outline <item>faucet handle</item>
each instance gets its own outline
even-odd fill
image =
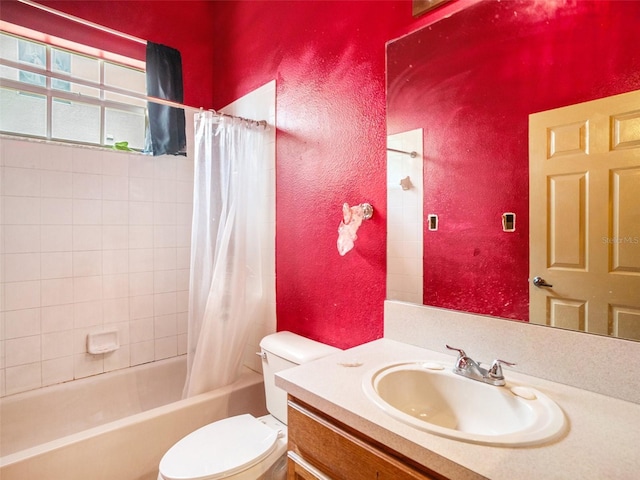
[[[491,366],[489,370],[489,375],[493,378],[500,379],[504,378],[501,366],[503,365],[510,366],[514,366],[517,364],[498,359],[497,359],[493,361]]]
[[[446,348],[450,350],[453,350],[458,352],[460,357],[465,357],[467,356],[464,350],[452,347],[446,344],[445,343]]]
[[[458,352],[458,357],[455,364],[456,369],[464,370],[470,365],[468,364],[473,361],[465,354],[464,350],[452,347],[448,345],[445,345],[447,349],[453,350]]]

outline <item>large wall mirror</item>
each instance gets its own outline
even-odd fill
[[[593,153],[594,149],[585,143],[601,129],[618,128],[618,139],[607,143],[606,148],[630,151],[636,163],[610,169],[604,182],[607,193],[594,206],[588,188],[595,177],[583,167],[576,166],[557,183],[547,179],[540,192],[532,189],[538,180],[530,180],[530,115],[640,90],[640,2],[588,2],[517,0],[506,2],[490,0],[478,2],[387,45],[387,129],[390,136],[420,129],[422,133],[423,203],[423,304],[529,322],[552,325],[640,340],[640,166],[640,107],[629,96],[617,101],[602,127],[586,117],[568,121],[568,116],[542,127],[542,142],[556,141],[555,148]],[[544,261],[556,270],[594,270],[590,247],[599,242],[605,244],[606,264],[615,270],[616,254],[625,260],[616,273],[616,284],[604,284],[609,291],[624,289],[628,296],[622,300],[613,293],[614,301],[597,314],[603,327],[589,328],[589,313],[595,293],[585,291],[571,295],[559,288],[533,287],[529,243],[541,227],[539,215],[529,208],[536,201],[545,215],[542,226],[558,230],[581,250],[583,257],[572,263]],[[628,204],[622,225],[615,220],[590,217],[595,209],[614,213],[620,197]],[[546,313],[530,315],[530,295],[543,291]],[[536,147],[548,161],[551,146]],[[543,275],[553,285],[553,268]],[[437,229],[430,225],[427,219],[437,217]],[[558,193],[552,204],[547,193]],[[591,286],[590,280],[573,282]],[[576,197],[566,196],[573,188]]]

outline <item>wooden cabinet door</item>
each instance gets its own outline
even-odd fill
[[[381,445],[374,445],[370,439],[335,422],[321,413],[292,399],[289,403],[288,416],[289,454],[289,480],[435,480],[443,477],[428,472],[426,468],[410,465],[408,460]]]
[[[287,480],[331,480],[331,479],[315,468],[294,452],[290,451],[288,454],[288,471]]]

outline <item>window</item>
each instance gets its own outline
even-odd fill
[[[126,144],[131,149],[142,150],[145,144],[146,108],[146,80],[145,71],[5,32],[0,33],[0,132],[9,134],[96,145],[109,146]]]

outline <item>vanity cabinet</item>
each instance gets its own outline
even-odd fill
[[[443,477],[412,461],[374,440],[369,438],[293,397],[289,395],[288,412],[288,435],[289,439],[288,470],[287,480],[443,480]]]

